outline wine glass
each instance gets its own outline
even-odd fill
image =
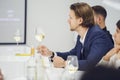
[[[16,41],[17,45],[18,45],[21,40],[21,36],[20,31],[21,30],[17,29],[14,35],[14,40]]]
[[[67,63],[66,68],[71,75],[72,75],[71,78],[73,80],[75,80],[75,73],[78,69],[78,60],[77,56],[73,55],[69,55],[67,58]]]
[[[19,46],[18,48],[19,43],[21,40],[21,34],[19,29],[17,29],[14,35],[14,40],[15,40],[17,45],[16,49],[16,53],[20,52],[19,51]]]
[[[42,42],[45,37],[45,34],[42,28],[40,27],[36,27],[35,30],[35,38],[38,42],[38,46],[39,46],[41,42]],[[39,55],[41,56],[40,53]]]
[[[40,44],[43,40],[45,38],[45,34],[42,29],[43,28],[37,27],[35,30],[35,38],[39,43]]]
[[[43,40],[45,38],[45,34],[42,28],[40,27],[36,27],[35,30],[35,38],[38,42],[38,45],[40,45],[40,44]],[[43,55],[37,54],[37,56],[40,56],[42,60],[42,64],[43,62],[44,63],[44,60],[42,56]],[[43,64],[43,65],[44,65],[44,64]]]

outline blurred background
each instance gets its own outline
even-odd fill
[[[108,29],[111,33],[112,35],[115,31],[115,25],[117,20],[120,19],[120,14],[119,16],[120,10],[120,1],[118,0],[51,0],[27,0],[27,11],[26,28],[27,26],[26,35],[26,45],[31,46],[37,47],[39,43],[38,42],[35,38],[35,28],[38,27],[42,28],[44,30],[45,36],[44,40],[40,43],[44,45],[45,45],[51,49],[51,50],[58,51],[67,51],[74,47],[75,42],[74,44],[75,37],[74,32],[71,32],[69,28],[69,25],[67,21],[69,16],[69,7],[72,3],[79,2],[85,2],[92,6],[95,5],[102,5],[106,9],[108,14],[107,17],[106,21],[106,25]],[[0,45],[0,55],[6,55],[11,54],[10,51],[14,50],[11,48],[17,45]]]

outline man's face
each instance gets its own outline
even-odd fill
[[[94,20],[95,24],[99,25],[99,14],[98,16],[95,12],[94,15]]]
[[[120,29],[118,28],[117,28],[115,33],[114,34],[114,40],[116,44],[120,44]]]
[[[94,20],[95,24],[100,26],[100,28],[104,28],[102,26],[105,22],[104,17],[100,14],[98,14],[94,13]]]
[[[77,19],[73,10],[70,10],[69,15],[69,17],[68,22],[70,26],[70,30],[73,31],[74,31],[78,28],[76,27],[79,27],[80,22],[78,17]]]

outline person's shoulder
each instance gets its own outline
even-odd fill
[[[99,26],[95,25],[91,27],[89,31],[91,33],[95,35],[106,35],[106,34]]]
[[[108,31],[107,27],[104,27],[102,30],[111,35],[109,29]]]
[[[89,38],[93,40],[98,39],[100,40],[101,38],[103,40],[104,38],[104,41],[107,41],[111,43],[110,40],[110,39],[106,33],[100,28],[98,28],[100,27],[96,25],[96,26],[91,27],[88,32],[88,34]]]
[[[98,31],[103,32],[103,30],[97,25],[95,25],[91,28],[95,31]]]

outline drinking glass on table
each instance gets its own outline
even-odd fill
[[[66,68],[68,72],[69,72],[71,76],[71,80],[75,80],[75,74],[78,69],[78,60],[77,56],[73,55],[69,55],[67,58]]]
[[[20,52],[19,44],[21,40],[21,34],[19,29],[18,28],[14,34],[14,37],[13,37],[16,42],[17,45],[16,48],[15,52],[18,53]]]
[[[42,41],[44,40],[45,36],[45,34],[42,28],[40,27],[36,27],[35,30],[35,38],[38,42],[39,47],[40,46]],[[45,57],[39,54],[37,56],[41,57],[42,61],[42,65],[45,67],[49,66],[45,64],[49,63],[48,62],[47,58],[49,57]]]
[[[16,42],[18,47],[19,42],[21,41],[21,37],[20,30],[18,28],[14,35],[14,39]]]
[[[36,26],[35,33],[35,39],[39,42],[39,46],[40,44],[43,40],[45,38],[45,34],[43,30],[41,29],[43,28],[37,27]]]

